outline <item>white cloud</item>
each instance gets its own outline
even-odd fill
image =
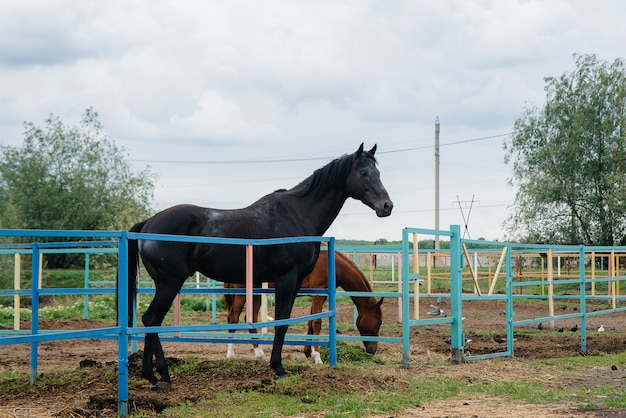
[[[218,138],[222,141],[237,140],[247,142],[246,139],[261,139],[270,137],[277,131],[269,124],[258,123],[251,119],[244,116],[238,104],[212,91],[206,91],[200,97],[196,107],[191,114],[185,115],[175,114],[172,118],[170,124],[173,131],[182,131],[183,136],[189,136],[201,138]]]

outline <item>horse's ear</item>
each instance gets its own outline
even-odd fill
[[[357,151],[356,152],[356,157],[359,157],[363,152],[364,147],[364,143],[361,143],[361,144]]]
[[[375,153],[377,148],[377,144],[376,143],[368,153],[373,156],[374,156]]]
[[[384,298],[385,297],[381,297],[379,301],[378,300],[377,304],[379,307],[382,305]]]

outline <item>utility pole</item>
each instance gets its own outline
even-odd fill
[[[437,115],[435,122],[435,230],[439,230],[439,160],[440,154],[439,145],[439,141],[440,123]],[[435,249],[439,249],[439,235],[435,235],[435,241],[434,245]]]

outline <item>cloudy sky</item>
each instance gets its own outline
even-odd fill
[[[157,176],[154,206],[160,210],[181,202],[221,208],[239,208],[278,188],[290,188],[335,157],[355,151],[360,143],[376,145],[382,179],[395,205],[393,215],[382,220],[360,202],[349,201],[326,235],[356,239],[400,239],[402,227],[435,227],[435,118],[440,118],[440,228],[467,221],[470,238],[505,239],[504,223],[516,193],[507,183],[512,168],[504,164],[503,142],[526,107],[544,105],[544,77],[561,75],[574,69],[573,54],[595,54],[606,62],[625,57],[626,2],[557,0],[380,1],[110,1],[4,1],[0,9],[0,144],[18,146],[22,142],[24,120],[40,125],[52,113],[70,126],[77,123],[87,107],[95,108],[108,134],[128,152],[128,158],[138,170],[148,165]]]

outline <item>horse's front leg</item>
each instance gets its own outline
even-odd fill
[[[293,306],[300,284],[294,271],[290,274],[283,277],[275,282],[275,291],[276,299],[275,312],[276,320],[286,319],[290,318]],[[288,329],[288,325],[275,326],[275,333],[272,352],[270,359],[270,366],[276,373],[278,377],[283,377],[288,375],[282,364],[282,350],[284,343],[286,333]]]

